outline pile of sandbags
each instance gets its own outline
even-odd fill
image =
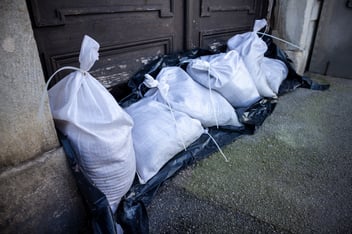
[[[141,184],[148,182],[171,159],[177,154],[184,150],[204,133],[209,134],[206,128],[212,127],[229,126],[237,128],[243,128],[243,124],[239,121],[235,108],[245,108],[257,102],[264,97],[275,98],[281,83],[287,76],[287,68],[283,62],[263,57],[267,47],[256,32],[266,25],[265,20],[256,21],[253,32],[244,33],[233,37],[228,41],[228,52],[214,55],[204,56],[190,60],[185,70],[179,67],[166,67],[161,70],[155,79],[147,73],[144,83],[149,89],[139,101],[123,109],[119,105],[106,89],[96,80],[88,72],[98,58],[99,44],[92,39],[86,36],[83,41],[80,56],[80,69],[70,74],[49,90],[50,105],[57,128],[69,138],[78,156],[78,162],[84,173],[106,196],[112,208],[116,207],[121,198],[129,189],[134,179],[136,171]]]
[[[184,70],[179,67],[165,67],[160,72],[155,81],[151,76],[147,76],[145,82],[150,89],[145,95],[145,97],[150,97],[155,100],[168,105],[173,109],[185,113],[191,117],[200,121],[204,127],[223,126],[230,125],[239,127],[243,125],[238,120],[235,110],[223,96],[217,92],[212,92],[208,89],[194,81]]]
[[[236,35],[227,41],[228,52],[209,56],[203,56],[197,59],[192,60],[187,67],[187,71],[191,76],[195,80],[206,87],[216,90],[220,93],[235,107],[246,107],[258,101],[261,97],[276,98],[278,93],[279,86],[287,76],[288,70],[285,64],[281,61],[264,57],[264,54],[267,50],[267,44],[256,34],[259,30],[266,26],[266,20],[256,20],[253,32],[249,32]]]
[[[262,97],[266,97],[273,98],[277,97],[278,87],[287,76],[288,70],[285,64],[278,60],[263,57],[268,48],[266,44],[257,34],[261,29],[266,27],[267,23],[265,19],[261,20],[256,20],[254,27],[252,32],[243,33],[243,34],[236,35],[229,39],[227,43],[227,47],[229,51],[234,50],[238,52],[243,60],[256,86],[259,93]]]
[[[245,107],[249,106],[257,101],[261,98],[258,92],[255,84],[242,59],[237,51],[229,51],[231,52],[205,56],[201,56],[199,59],[194,59],[187,65],[187,71],[193,79],[205,87],[217,91],[226,98],[231,105],[235,107]]]
[[[256,34],[260,29],[266,26],[266,20],[260,20],[255,23],[253,32],[244,33],[233,37],[228,41],[228,52],[196,58],[189,61],[186,71],[179,67],[166,67],[161,70],[155,79],[147,73],[144,83],[149,89],[142,100],[126,109],[136,123],[133,132],[133,136],[137,161],[137,172],[141,183],[145,183],[161,169],[163,165],[175,155],[183,150],[200,136],[200,129],[196,130],[195,123],[189,119],[189,138],[183,134],[187,129],[180,122],[180,115],[185,115],[195,121],[199,121],[204,128],[224,126],[242,127],[236,114],[235,108],[247,107],[265,97],[276,98],[280,84],[286,78],[288,70],[284,63],[278,60],[263,57],[267,49],[266,43]],[[169,139],[164,138],[169,135]]]
[[[145,95],[143,99],[133,104],[125,109],[131,116],[135,124],[132,132],[134,141],[137,165],[137,172],[140,183],[144,184],[151,178],[174,156],[183,150],[186,150],[188,146],[199,138],[204,132],[203,127],[228,126],[240,127],[243,125],[239,121],[235,110],[227,101],[224,97],[215,91],[212,92],[207,89],[193,80],[185,71],[178,67],[166,67],[161,70],[156,79],[147,74],[145,83],[150,89]]]

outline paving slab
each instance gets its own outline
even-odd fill
[[[310,74],[313,79],[330,83],[331,87],[326,91],[316,91],[305,89],[300,89],[280,97],[276,108],[254,135],[244,136],[223,148],[225,155],[230,159],[226,163],[220,154],[216,153],[179,173],[164,184],[148,208],[151,233],[313,233],[351,233],[352,227],[352,155],[351,151],[352,137],[352,80],[321,76]]]

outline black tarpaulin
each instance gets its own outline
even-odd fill
[[[149,228],[148,215],[145,207],[151,202],[159,187],[168,179],[184,168],[199,160],[204,159],[219,149],[207,134],[204,134],[184,151],[176,155],[151,179],[145,184],[139,184],[137,178],[129,191],[123,198],[115,214],[113,215],[106,198],[105,195],[88,180],[80,170],[76,160],[76,156],[66,137],[60,134],[58,134],[77,182],[78,187],[84,199],[89,210],[94,233],[118,233],[115,225],[115,221],[121,225],[125,233],[149,233]],[[249,107],[236,110],[240,121],[244,124],[244,128],[236,128],[223,126],[218,128],[210,128],[209,133],[213,137],[220,147],[231,143],[236,140],[239,136],[246,134],[253,134],[256,130],[274,110],[277,100],[273,99],[264,98]],[[189,51],[183,53],[163,56],[147,65],[130,79],[128,85],[131,90],[130,94],[118,103],[123,107],[125,107],[139,100],[147,89],[143,84],[144,76],[147,73],[155,77],[163,67],[170,66],[178,66],[185,68],[188,59],[192,59],[204,55],[212,54],[211,51],[198,49]],[[264,36],[263,39],[268,45],[268,50],[264,56],[282,60],[288,67],[288,76],[282,83],[279,90],[279,96],[292,91],[298,88],[305,88],[317,90],[324,90],[329,88],[329,85],[322,85],[315,82],[307,77],[303,77],[297,74],[291,65],[291,62],[283,51],[276,46],[270,37]]]

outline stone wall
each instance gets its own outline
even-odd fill
[[[307,63],[312,45],[314,32],[319,17],[319,13],[321,5],[321,1],[317,0],[299,0],[295,1],[285,0],[276,0],[276,5],[274,11],[273,35],[277,36],[299,46],[301,50],[287,44],[276,41],[280,48],[284,49],[289,56],[294,62],[297,73],[304,74]]]
[[[0,115],[0,225],[1,233],[71,233],[81,229],[86,219],[81,199],[77,191],[75,183],[68,166],[63,151],[58,142],[51,115],[46,100],[43,116],[37,117],[42,93],[44,89],[44,78],[25,0],[1,0],[0,7],[0,92],[1,96]]]

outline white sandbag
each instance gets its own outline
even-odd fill
[[[162,103],[155,101],[150,98],[144,98],[125,109],[134,120],[134,126],[132,131],[136,156],[137,172],[140,183],[144,184],[151,178],[174,156],[199,138],[204,131],[199,121],[194,119],[183,113],[175,110],[171,111],[168,106]]]
[[[245,65],[237,51],[233,50],[226,53],[224,53],[206,56],[202,56],[196,59],[191,60],[187,67],[188,74],[196,81],[206,87],[218,91],[223,96],[235,107],[245,107],[249,106],[257,101],[261,98],[258,92],[255,84]]]
[[[147,97],[151,97],[155,100],[171,106],[175,110],[183,112],[200,121],[204,127],[221,126],[229,125],[234,126],[243,126],[238,120],[235,110],[227,100],[221,95],[218,92],[209,90],[193,80],[184,70],[178,67],[165,67],[160,72],[155,80],[150,77],[151,82],[147,80],[145,82],[148,87],[158,87],[149,90],[145,95]]]
[[[135,157],[132,139],[132,130],[133,122],[129,115],[121,108],[109,92],[95,79],[87,72],[98,58],[98,54],[99,44],[90,37],[85,36],[82,45],[79,59],[80,63],[80,71],[72,72],[48,91],[51,110],[55,121],[56,127],[69,138],[78,156],[78,160],[83,172],[106,196],[112,208],[116,207],[119,202],[121,197],[128,191],[134,179],[135,173]]]
[[[265,42],[259,37],[256,32],[266,26],[266,20],[265,19],[261,20],[256,20],[255,23],[253,32],[249,32],[241,34],[236,35],[228,40],[227,44],[228,50],[235,50],[239,53],[243,60],[249,72],[250,73],[260,95],[264,97],[276,97],[276,95],[271,89],[266,79],[265,74],[262,70],[260,64],[263,58],[264,58],[264,54],[267,50],[267,46]]]
[[[278,95],[279,88],[283,80],[285,80],[288,74],[288,69],[284,62],[281,61],[281,60],[264,57],[260,63],[262,71],[264,72],[267,81],[270,87],[276,95],[277,93]]]

